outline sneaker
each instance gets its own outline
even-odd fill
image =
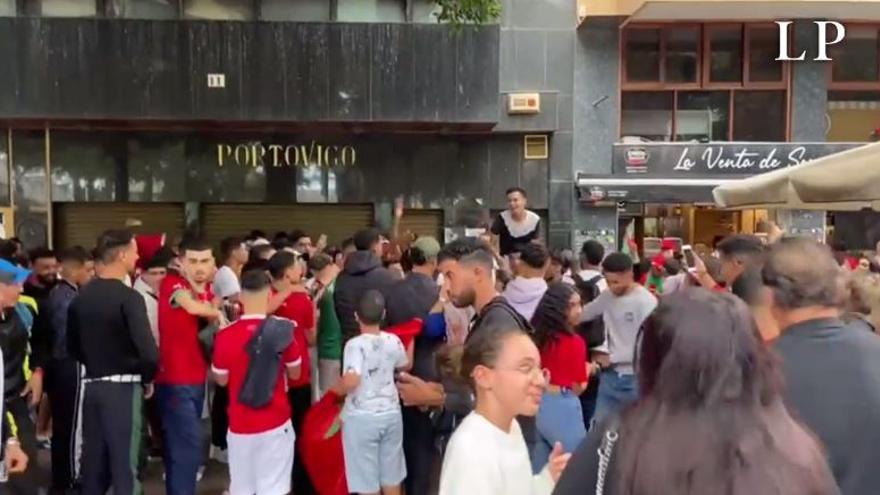
[[[211,446],[210,458],[222,464],[229,464],[228,455],[228,450],[219,448],[215,446]]]
[[[51,450],[51,438],[48,436],[39,435],[36,437],[38,448],[42,450]]]
[[[197,473],[197,476],[196,480],[197,482],[201,481],[204,475],[204,466],[203,466],[201,467],[200,467]],[[166,474],[167,473],[163,472],[162,477],[163,482],[166,481]]]

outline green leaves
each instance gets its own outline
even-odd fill
[[[501,10],[500,0],[433,0],[442,9],[437,16],[439,21],[448,23],[454,26],[458,26],[464,24],[486,24],[495,22],[499,18]]]

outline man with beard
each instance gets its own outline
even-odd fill
[[[138,256],[136,243],[132,234],[124,230],[110,230],[99,238],[97,253],[102,265],[101,275],[83,287],[70,305],[67,326],[67,346],[69,355],[85,367],[85,383],[89,393],[85,394],[83,409],[82,494],[104,494],[110,487],[116,495],[130,495],[142,492],[139,476],[139,467],[143,418],[143,399],[152,396],[152,381],[158,365],[158,351],[152,336],[143,298],[123,281],[135,269]]]
[[[202,443],[203,439],[201,422],[208,366],[198,338],[199,331],[208,322],[220,321],[222,314],[214,300],[210,280],[215,268],[211,246],[199,238],[182,242],[179,254],[182,273],[167,273],[159,286],[159,328],[160,368],[157,378],[157,397],[163,430],[163,442],[165,447],[166,493],[170,495],[194,495],[199,471],[203,461]]]
[[[442,249],[438,255],[438,266],[451,302],[458,307],[473,306],[477,313],[471,323],[468,338],[479,332],[491,332],[517,328],[530,333],[532,326],[497,292],[495,284],[495,259],[491,247],[482,241],[470,239],[463,239],[452,242]],[[443,383],[427,382],[408,373],[401,373],[398,388],[405,406],[434,407],[443,406],[443,420],[439,422],[442,435],[450,434],[461,418],[468,414],[473,408],[470,388],[458,386],[453,379]],[[526,442],[531,445],[534,441],[534,419],[521,421]],[[442,351],[438,361],[452,363],[456,358]],[[454,347],[445,351],[454,352]]]

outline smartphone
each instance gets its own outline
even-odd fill
[[[682,252],[684,256],[685,262],[689,271],[693,271],[696,268],[695,255],[691,245],[683,245],[682,248]]]

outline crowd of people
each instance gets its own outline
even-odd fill
[[[590,239],[577,254],[546,249],[523,190],[509,190],[510,207],[481,238],[458,239],[443,246],[434,237],[361,230],[335,248],[300,231],[268,237],[259,231],[212,246],[194,234],[173,245],[163,236],[111,229],[101,235],[92,251],[77,246],[57,253],[41,248],[27,256],[15,239],[0,243],[0,348],[3,362],[3,474],[12,493],[36,493],[35,453],[43,437],[51,442],[52,494],[140,494],[146,454],[163,460],[166,494],[195,494],[206,459],[205,417],[210,418],[210,457],[228,465],[230,495],[322,494],[495,495],[717,493],[803,495],[880,493],[880,336],[876,334],[880,284],[870,268],[840,260],[830,248],[809,239],[734,235],[720,241],[711,256],[689,260],[671,245],[646,265]],[[329,402],[338,407],[338,418],[317,437],[338,443],[341,456],[326,455],[310,465],[310,415]]]

